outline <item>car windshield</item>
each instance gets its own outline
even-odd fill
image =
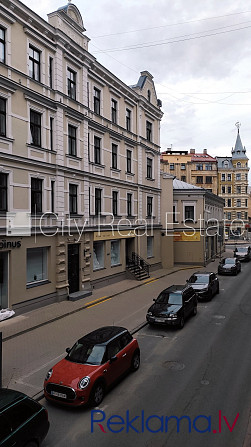
[[[77,342],[73,347],[66,358],[67,360],[78,363],[86,364],[101,365],[104,357],[105,350],[105,346],[101,345],[95,345],[85,342]]]
[[[193,283],[208,284],[209,280],[209,276],[207,275],[197,275],[197,274],[192,276],[189,282]]]
[[[182,304],[182,293],[180,292],[169,292],[171,293],[165,292],[161,292],[156,301],[159,305],[160,303],[171,304]]]
[[[233,258],[226,258],[225,260],[225,264],[235,264],[235,259]]]
[[[239,247],[237,250],[237,252],[241,252],[244,253],[248,251],[248,249],[244,247]]]

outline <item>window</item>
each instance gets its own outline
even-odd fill
[[[8,208],[7,195],[7,179],[8,175],[6,174],[0,173],[0,212],[6,212]]]
[[[248,218],[248,212],[245,212],[245,220],[249,219]]]
[[[77,195],[78,189],[77,185],[71,184],[69,184],[69,213],[72,214],[77,214],[78,211],[77,206]]]
[[[93,270],[98,270],[104,268],[104,243],[103,241],[99,241],[97,242],[93,242]]]
[[[148,101],[151,102],[151,91],[149,90],[147,91]]]
[[[50,117],[50,149],[53,150],[53,139],[54,123],[54,118]]]
[[[203,184],[203,176],[197,176],[196,179],[196,183],[201,184]]]
[[[31,248],[27,249],[27,284],[43,281],[48,279],[48,275],[47,262],[48,251],[47,247],[43,247],[39,248]]]
[[[232,200],[231,199],[227,199],[227,207],[231,207],[232,205]]]
[[[42,189],[43,183],[42,179],[32,178],[31,179],[31,213],[34,214],[38,213],[42,213]]]
[[[127,151],[127,173],[132,173],[132,151],[128,150]]]
[[[112,194],[112,210],[113,216],[117,216],[118,214],[118,193],[117,191],[113,191]]]
[[[225,194],[225,186],[222,186],[222,194]]]
[[[1,26],[0,29],[0,61],[1,63],[5,63],[5,28],[4,30]]]
[[[239,169],[241,167],[241,163],[239,162],[238,161],[236,165]]]
[[[97,164],[101,164],[101,140],[100,138],[95,136],[94,139],[94,163]]]
[[[6,136],[6,100],[2,98],[0,98],[0,136]]]
[[[230,220],[231,220],[231,212],[227,212],[227,219]]]
[[[51,57],[49,57],[49,85],[52,90],[53,87],[53,58]]]
[[[241,219],[242,213],[241,212],[237,212],[237,219]]]
[[[174,170],[174,163],[170,163],[170,170]]]
[[[206,176],[206,184],[212,184],[212,177],[210,176]]]
[[[146,137],[147,141],[151,142],[152,140],[152,123],[148,121],[146,121]]]
[[[147,177],[148,179],[152,179],[152,168],[153,160],[151,158],[147,157]]]
[[[120,241],[118,240],[113,240],[115,241],[111,241],[111,266],[119,265],[120,263]]]
[[[181,181],[186,182],[186,176],[182,175],[184,176],[181,176]]]
[[[227,180],[230,181],[232,180],[232,175],[231,174],[227,174]]]
[[[77,156],[76,139],[76,134],[77,130],[76,127],[72,126],[73,125],[68,125],[68,151],[69,155],[76,157]]]
[[[127,216],[130,217],[132,216],[132,195],[131,193],[127,193]]]
[[[112,123],[116,124],[117,122],[117,101],[113,99],[111,101],[111,119]]]
[[[248,199],[245,199],[245,207],[249,206],[248,205]]]
[[[229,161],[227,160],[225,160],[223,165],[224,165],[225,168],[228,168],[229,166]]]
[[[31,140],[31,144],[35,146],[41,147],[41,114],[32,110],[30,112],[30,124]]]
[[[153,257],[153,243],[154,237],[152,236],[147,236],[147,258]]]
[[[118,167],[118,146],[116,144],[112,144],[112,167],[113,169],[117,169]]]
[[[94,112],[99,115],[100,115],[100,103],[101,91],[95,87],[94,88]]]
[[[126,110],[126,130],[130,132],[131,130],[131,110],[127,109]]]
[[[224,181],[225,181],[225,173],[222,173],[221,176],[221,180]]]
[[[185,170],[186,168],[186,164],[185,163],[181,163],[181,170]]]
[[[97,216],[101,214],[101,198],[102,190],[97,188],[95,190],[95,215]]]
[[[228,193],[229,194],[231,194],[231,186],[229,186],[227,187]]]
[[[194,220],[194,205],[185,205],[184,208],[184,214],[185,220],[184,218],[185,222],[187,220]]]
[[[236,205],[237,207],[241,207],[241,200],[239,199],[237,199]]]
[[[51,212],[54,213],[55,209],[55,181],[51,181]]]
[[[236,186],[236,192],[237,194],[241,194],[241,186]]]
[[[152,217],[153,209],[153,198],[148,196],[147,197],[147,217]]]
[[[72,70],[69,67],[67,70],[67,80],[68,92],[68,96],[72,99],[76,100],[76,73]]]
[[[29,76],[33,79],[40,82],[40,52],[33,47],[31,45],[29,48]]]
[[[236,180],[239,181],[241,180],[241,175],[242,174],[238,173],[236,175]]]
[[[211,164],[207,164],[206,163],[205,168],[207,171],[211,171],[212,169],[212,165]]]
[[[196,170],[203,170],[203,164],[197,164],[196,166]]]

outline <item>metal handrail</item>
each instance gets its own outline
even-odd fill
[[[132,256],[131,260],[134,265],[137,266],[138,266],[143,270],[149,275],[150,268],[150,264],[149,264],[142,258],[136,253],[134,252],[132,252]]]

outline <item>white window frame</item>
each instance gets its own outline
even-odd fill
[[[185,207],[188,206],[193,206],[194,208],[194,217],[193,221],[195,222],[197,221],[196,216],[197,216],[196,211],[196,202],[194,201],[183,201],[183,222],[186,222],[185,215]]]

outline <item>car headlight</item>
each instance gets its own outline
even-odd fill
[[[172,318],[177,318],[177,314],[175,313],[174,313],[169,316]]]
[[[46,381],[49,380],[53,373],[53,369],[50,369],[47,373],[45,379]]]
[[[87,388],[90,382],[90,377],[88,376],[83,377],[81,380],[80,380],[78,385],[80,389],[84,389]]]
[[[148,316],[152,316],[152,312],[148,312],[147,314]]]

